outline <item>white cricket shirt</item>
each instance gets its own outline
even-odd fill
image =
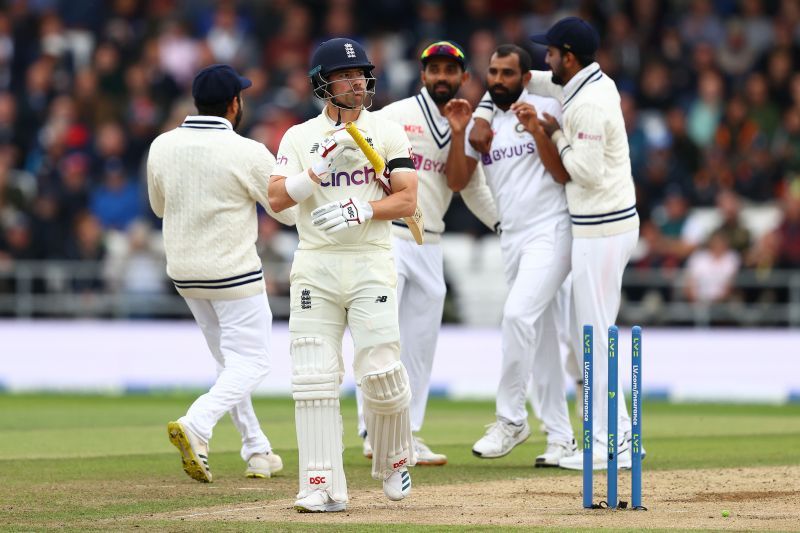
[[[431,243],[439,242],[441,233],[446,229],[443,218],[452,200],[453,192],[447,185],[446,166],[451,140],[451,134],[449,124],[446,118],[442,116],[424,86],[419,94],[388,105],[374,114],[401,124],[413,148],[412,158],[419,177],[418,192],[418,204],[424,216],[426,242]],[[486,184],[481,165],[478,165],[468,184],[460,193],[468,207],[484,224],[493,229],[498,220],[492,196]],[[393,235],[409,240],[413,237],[402,221],[393,221]]]
[[[375,170],[360,150],[346,150],[334,161],[330,172],[315,189],[310,197],[299,203],[297,226],[299,237],[299,249],[347,249],[356,250],[377,247],[391,250],[390,233],[390,221],[371,219],[364,224],[329,234],[312,225],[311,212],[320,205],[353,197],[367,202],[381,199],[385,194],[375,175]],[[310,167],[321,158],[319,147],[322,140],[344,125],[337,126],[323,111],[320,115],[288,130],[281,141],[273,174],[289,177],[297,174]],[[411,146],[401,126],[362,109],[355,124],[367,140],[388,163],[397,158],[407,159],[411,157]]]
[[[261,203],[269,214],[285,224],[294,224],[296,209],[276,214],[270,209],[267,194],[269,179],[276,159],[262,144],[234,133],[229,120],[214,116],[188,116],[180,127],[159,135],[151,145],[147,162],[148,198],[155,214],[163,219],[163,238],[167,262],[167,273],[182,296],[209,299],[233,299],[256,295],[265,290],[261,262],[256,250],[257,230],[256,202]]]
[[[581,70],[563,87],[553,83],[551,71],[531,71],[531,80],[527,86],[528,92],[557,98],[562,104],[563,118],[561,131],[555,133],[553,139],[557,146],[563,163],[571,178],[566,187],[574,237],[599,237],[620,234],[639,227],[634,185],[632,176],[627,135],[621,110],[619,93],[613,80],[604,74],[597,63],[592,63]],[[490,120],[493,107],[488,96],[484,96],[474,116]]]
[[[496,109],[491,120],[494,136],[490,153],[480,154],[465,140],[467,156],[482,162],[488,185],[494,196],[504,234],[510,233],[550,231],[559,221],[569,219],[564,186],[556,183],[542,163],[532,135],[524,129],[513,112]],[[554,99],[529,94],[523,91],[518,100],[532,104],[539,113],[548,113],[560,120],[560,104]]]

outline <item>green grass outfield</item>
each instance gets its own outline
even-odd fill
[[[276,451],[282,455],[286,470],[273,480],[247,480],[241,477],[245,466],[239,456],[239,438],[227,416],[218,426],[212,441],[210,457],[216,483],[201,486],[183,474],[176,451],[168,442],[165,423],[183,414],[195,395],[136,395],[126,396],[18,395],[0,395],[0,530],[19,531],[51,529],[85,530],[197,530],[197,525],[152,516],[159,513],[224,504],[252,504],[265,501],[286,500],[289,506],[296,490],[297,461],[292,400],[261,398],[255,400],[255,408]],[[649,455],[644,465],[647,470],[800,464],[800,405],[773,406],[755,405],[672,404],[647,401],[644,413],[644,443]],[[532,460],[544,447],[544,437],[535,430],[532,438],[505,458],[489,461],[473,458],[469,449],[483,431],[483,425],[493,420],[494,403],[431,399],[423,435],[431,447],[448,455],[451,463],[443,468],[417,468],[412,471],[415,484],[439,484],[538,476],[581,475],[550,469],[532,469]],[[345,398],[342,407],[345,424],[345,462],[350,488],[380,488],[369,475],[369,462],[360,456],[360,441],[355,433],[355,401]],[[229,522],[204,522],[201,530],[272,531],[277,530],[316,531],[320,527],[295,523]],[[391,527],[395,531],[465,531],[465,527]],[[351,527],[349,531],[381,531],[380,524]]]

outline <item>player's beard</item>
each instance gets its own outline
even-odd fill
[[[561,62],[555,67],[551,68],[552,75],[551,76],[551,80],[554,84],[562,86],[565,85],[563,64]]]
[[[240,124],[242,117],[243,113],[243,109],[241,104],[241,100],[240,99],[240,104],[237,111],[236,115],[234,119],[233,128],[235,130],[237,130]]]
[[[426,89],[434,103],[439,104],[445,104],[455,97],[460,87],[460,84],[451,85],[444,81],[440,81],[432,84],[426,84]],[[446,88],[446,91],[437,91],[437,88],[442,88],[442,87]]]
[[[501,108],[508,108],[510,105],[518,100],[523,90],[522,84],[521,83],[510,89],[500,84],[496,84],[489,87],[489,92],[493,102]]]

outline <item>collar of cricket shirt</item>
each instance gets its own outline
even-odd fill
[[[602,78],[602,72],[598,63],[594,62],[579,71],[564,87],[564,96],[562,106],[564,110],[574,98],[585,86]]]
[[[197,129],[214,130],[233,130],[231,123],[226,118],[215,116],[195,115],[191,115],[186,117],[186,118],[180,127],[183,128]]]
[[[446,118],[441,115],[437,106],[430,96],[426,88],[422,87],[419,94],[415,97],[434,140],[437,145],[440,149],[447,145],[450,141],[451,137],[449,123]]]

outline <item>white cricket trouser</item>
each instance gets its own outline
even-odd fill
[[[576,320],[575,307],[572,295],[572,277],[571,272],[558,292],[556,303],[557,307],[557,323],[560,348],[564,362],[566,375],[574,382],[582,381],[582,345],[581,338],[574,335]]]
[[[296,250],[290,276],[292,305],[289,325],[291,341],[305,337],[319,338],[327,343],[339,360],[339,373],[343,378],[344,368],[340,353],[345,327],[349,328],[355,347],[353,367],[355,380],[358,384],[365,374],[389,367],[400,358],[396,289],[397,277],[391,250],[370,249],[359,252],[342,251]]]
[[[272,451],[270,443],[260,426],[251,402],[251,393],[266,376],[270,366],[269,349],[271,334],[272,315],[266,295],[262,293],[254,296],[233,300],[185,299],[204,335],[208,346],[217,364],[217,380],[208,392],[197,399],[179,421],[204,440],[210,441],[214,426],[225,413],[229,411],[234,424],[242,437],[241,457],[246,461],[252,454]]]
[[[392,244],[398,278],[397,286],[398,312],[400,336],[401,359],[407,371],[412,393],[410,408],[411,426],[413,432],[419,432],[423,424],[429,392],[430,378],[440,329],[446,290],[443,273],[443,258],[441,246],[437,243],[417,245],[414,241],[393,237]],[[365,430],[361,392],[359,388],[357,395],[359,420],[358,429],[361,435]]]
[[[573,238],[572,259],[573,298],[575,304],[576,320],[575,337],[582,338],[583,325],[593,325],[593,423],[594,439],[605,444],[608,439],[607,399],[608,395],[608,327],[615,324],[620,306],[622,275],[638,239],[638,229],[606,237]],[[618,390],[618,433],[621,439],[632,429],[621,384],[622,368],[620,368]]]
[[[497,418],[519,425],[527,420],[526,404],[528,384],[533,371],[533,385],[541,410],[542,421],[548,432],[548,442],[571,441],[573,437],[567,407],[562,358],[560,354],[556,323],[556,295],[570,270],[571,235],[569,221],[564,220],[537,234],[511,234],[505,231],[501,236],[501,245],[506,266],[505,273],[510,289],[504,308],[502,323],[502,343],[503,361],[496,403]]]
[[[575,319],[574,306],[572,300],[572,282],[571,275],[568,275],[558,291],[554,301],[555,325],[557,333],[559,352],[567,375],[577,381],[580,377],[580,368],[583,364],[578,361],[578,355],[581,342],[573,338]],[[532,379],[530,399],[534,414],[537,418],[542,419],[542,391],[537,389],[535,380]]]

